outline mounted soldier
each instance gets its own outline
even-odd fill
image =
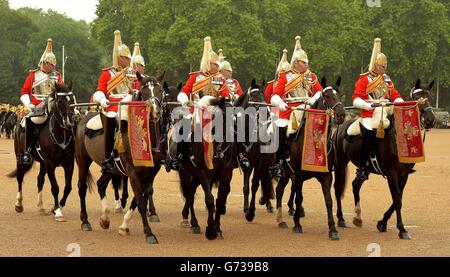
[[[204,96],[209,96],[218,97],[225,83],[225,79],[222,74],[219,73],[219,67],[220,65],[219,56],[212,50],[211,39],[209,36],[204,38],[204,47],[203,54],[200,66],[200,71],[190,73],[186,83],[177,96],[177,100],[182,106],[186,106],[190,103],[200,100]],[[183,142],[179,142],[174,150],[173,157],[168,157],[167,165],[168,169],[173,169],[178,170],[180,166],[180,162],[183,152]],[[201,106],[197,108],[203,109],[207,107]],[[190,120],[190,118],[185,118],[185,120]]]
[[[144,58],[141,54],[140,44],[137,42],[136,41],[134,48],[133,54],[131,59],[131,63],[133,70],[140,73],[143,77],[144,76],[145,66],[145,62]]]
[[[236,100],[239,96],[243,94],[242,88],[237,80],[232,78],[233,76],[233,70],[231,66],[230,62],[225,60],[225,56],[223,54],[223,50],[219,48],[219,59],[220,63],[219,70],[220,74],[224,77],[225,81],[221,90],[220,96],[226,97],[228,99],[232,101]]]
[[[39,131],[39,125],[42,125],[46,121],[48,116],[47,111],[47,100],[49,95],[54,92],[57,83],[61,85],[64,83],[60,73],[55,70],[56,61],[56,57],[52,50],[52,39],[48,39],[46,48],[39,62],[39,69],[31,70],[23,86],[20,99],[26,109],[31,112],[25,117],[25,121],[21,123],[25,130],[25,149],[23,149],[23,153],[17,156],[18,162],[20,164],[32,164],[33,162],[31,154],[31,146],[33,139]]]
[[[359,167],[357,171],[357,176],[363,180],[367,180],[370,170],[370,154],[375,142],[375,132],[380,123],[380,115],[378,112],[374,113],[375,109],[371,106],[373,102],[382,102],[388,100],[392,102],[404,102],[401,96],[395,88],[393,83],[389,76],[385,73],[387,68],[387,58],[385,54],[381,53],[381,39],[376,37],[374,44],[368,72],[361,74],[355,85],[355,89],[352,98],[354,107],[362,109],[360,116],[362,118],[355,123],[360,125],[361,130],[362,146],[360,153],[360,160]],[[389,127],[389,123],[385,122],[388,124],[383,124],[385,128]],[[381,111],[382,107],[376,109]]]
[[[309,62],[307,54],[301,47],[301,37],[297,35],[294,51],[292,55],[290,67],[289,71],[280,73],[274,90],[271,98],[270,103],[279,108],[278,118],[275,122],[279,129],[279,139],[278,160],[283,159],[289,159],[289,151],[288,138],[290,134],[295,133],[295,130],[291,130],[288,126],[291,122],[301,120],[303,113],[299,112],[300,115],[292,116],[297,113],[292,113],[291,107],[299,107],[308,108],[312,106],[321,96],[322,87],[318,81],[316,75],[309,70]]]
[[[266,88],[265,87],[266,103],[268,103],[269,105],[275,86],[276,88],[276,82],[278,79],[281,73],[288,72],[290,69],[290,64],[288,61],[288,50],[284,49],[283,52],[282,56],[276,70],[275,75],[275,79],[271,81],[268,82]]]
[[[140,86],[136,76],[136,72],[130,67],[131,57],[129,47],[122,43],[120,31],[115,31],[114,47],[113,52],[113,66],[108,68],[103,69],[102,75],[100,77],[97,90],[93,95],[93,101],[101,105],[106,111],[106,113],[101,113],[101,118],[105,140],[104,143],[104,148],[106,160],[102,162],[102,171],[113,172],[115,167],[113,150],[114,146],[114,140],[116,125],[116,118],[118,111],[118,105],[112,105],[108,106],[108,102],[128,102],[132,98],[126,96],[132,94],[133,90],[139,90]]]

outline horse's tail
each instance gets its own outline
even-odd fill
[[[17,177],[17,169],[15,169],[15,170],[6,175],[6,176],[10,178],[14,178]]]

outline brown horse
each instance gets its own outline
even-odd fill
[[[302,170],[302,158],[304,141],[305,123],[298,129],[296,134],[290,145],[290,151],[291,155],[290,168],[293,168],[292,180],[295,190],[295,201],[296,209],[293,218],[294,224],[293,231],[296,233],[302,233],[303,231],[300,222],[300,217],[302,209],[303,196],[302,193],[303,182],[312,178],[316,178],[321,184],[323,193],[325,200],[328,218],[329,236],[330,240],[338,240],[339,238],[335,225],[332,212],[332,199],[330,191],[332,183],[332,173],[334,157],[335,153],[331,141],[331,135],[328,137],[327,141],[329,152],[327,153],[328,165],[328,172],[315,172]],[[326,84],[326,79],[322,78],[321,83],[323,90],[321,96],[313,107],[314,109],[325,110],[334,110],[334,123],[339,124],[344,123],[345,111],[340,99],[340,93],[339,88],[341,80],[340,76],[335,85],[330,86]],[[328,128],[328,133],[331,134],[331,127],[331,119]],[[277,202],[279,197],[277,193]]]
[[[386,232],[387,226],[387,222],[395,210],[397,214],[397,227],[399,231],[399,237],[402,239],[410,239],[410,236],[404,226],[401,215],[402,201],[402,195],[409,176],[415,164],[410,164],[400,163],[397,155],[396,132],[393,122],[394,118],[392,116],[390,126],[385,132],[385,137],[382,139],[376,139],[376,145],[374,150],[378,163],[380,169],[387,179],[393,202],[393,203],[385,213],[383,219],[377,222],[377,229],[381,232]],[[347,130],[354,121],[348,121],[338,128],[335,134],[335,138],[337,157],[335,171],[335,182],[334,184],[337,203],[337,209],[338,225],[341,227],[347,227],[343,216],[341,202],[345,190],[347,171],[347,166],[350,161],[354,164],[358,166],[359,160],[359,153],[361,146],[361,140],[360,136],[353,136],[352,138],[347,135]],[[435,117],[430,102],[431,96],[430,91],[434,83],[434,80],[426,86],[420,85],[420,79],[418,79],[410,94],[411,100],[417,101],[422,98],[426,100],[418,102],[420,112],[421,124],[426,129],[431,129],[435,123]],[[355,178],[352,184],[355,204],[355,216],[353,222],[358,227],[362,227],[360,198],[359,193],[361,187],[365,180],[361,178]],[[371,172],[375,173],[374,167]]]
[[[155,163],[155,167],[135,167],[132,160],[130,146],[127,133],[127,121],[122,121],[121,135],[125,152],[119,154],[120,161],[123,165],[126,175],[128,175],[135,197],[133,201],[135,203],[125,215],[123,224],[119,227],[119,234],[124,235],[129,235],[129,231],[128,224],[134,209],[137,206],[141,215],[144,227],[144,231],[147,243],[159,243],[152,232],[147,219],[146,213],[147,209],[146,206],[147,200],[152,191],[153,181],[161,167],[160,163],[163,159],[165,154],[165,143],[163,139],[165,135],[165,123],[162,121],[164,110],[161,109],[161,100],[164,96],[164,88],[160,83],[164,75],[157,78],[153,77],[144,77],[139,74],[137,74],[142,89],[137,94],[133,96],[133,101],[141,101],[144,103],[149,103],[151,108],[149,112],[149,126],[151,137],[152,153]],[[76,132],[76,158],[79,169],[79,180],[78,184],[79,190],[81,209],[80,215],[82,223],[81,228],[85,231],[93,230],[87,216],[85,199],[87,188],[91,186],[92,180],[91,174],[89,168],[93,161],[99,165],[105,158],[105,154],[102,147],[98,147],[103,145],[103,134],[90,138],[85,135],[87,122],[98,113],[92,113],[81,120]],[[109,228],[110,221],[109,216],[110,211],[106,199],[106,188],[113,175],[104,172],[97,182],[98,189],[102,203],[102,214],[100,218],[100,226],[105,229]],[[116,175],[122,174],[117,170]],[[163,86],[167,87],[167,83]]]
[[[42,190],[45,178],[46,173],[51,183],[51,190],[54,200],[54,207],[52,211],[55,213],[55,220],[60,222],[65,221],[62,210],[71,191],[72,187],[72,178],[74,166],[74,139],[75,117],[74,109],[69,106],[74,103],[74,96],[72,92],[72,83],[68,85],[56,85],[55,91],[48,97],[48,113],[49,117],[45,123],[37,127],[40,131],[33,139],[31,143],[33,159],[40,163],[40,171],[37,179],[38,193],[38,206],[39,212],[44,213],[42,198]],[[16,177],[18,184],[18,192],[16,200],[15,209],[19,213],[23,212],[22,195],[22,187],[24,175],[31,169],[32,165],[17,162],[17,169],[8,175],[10,177]],[[25,140],[25,134],[24,129],[19,124],[16,128],[14,134],[14,143],[16,156],[18,160],[24,148]],[[55,168],[61,165],[64,169],[65,179],[65,187],[63,197],[60,202],[58,201],[59,189],[55,174]],[[33,124],[28,117],[26,124]]]

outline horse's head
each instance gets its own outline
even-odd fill
[[[429,83],[427,86],[421,85],[421,79],[417,79],[415,86],[411,89],[410,96],[411,100],[418,101],[418,105],[419,107],[422,126],[426,129],[430,129],[434,127],[435,123],[435,116],[432,107],[430,103],[431,99],[431,94],[430,92],[434,84],[434,80]]]
[[[57,84],[53,93],[49,95],[48,104],[48,109],[50,113],[54,115],[59,122],[60,126],[61,127],[68,130],[73,128],[75,125],[75,110],[71,105],[75,103],[75,99],[74,95],[72,91],[72,82],[69,81],[67,85],[65,84]]]
[[[148,101],[151,103],[150,118],[154,121],[159,120],[161,104],[161,102],[165,95],[165,92],[161,82],[164,77],[164,73],[157,77],[147,76],[143,76],[137,71],[137,77],[140,83],[140,91],[136,94],[133,95],[133,101]]]
[[[345,117],[345,110],[343,105],[341,102],[340,97],[341,93],[340,92],[339,87],[341,83],[341,77],[339,77],[334,85],[328,85],[325,76],[321,80],[321,84],[323,89],[322,94],[320,98],[316,104],[316,108],[321,109],[332,109],[334,112],[334,124],[343,124]]]
[[[266,103],[265,102],[265,94],[264,90],[266,83],[265,79],[262,84],[258,84],[256,81],[256,79],[253,79],[251,83],[251,85],[249,89],[249,101],[254,102]]]

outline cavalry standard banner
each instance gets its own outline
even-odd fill
[[[417,163],[425,161],[425,156],[421,130],[420,127],[420,112],[416,101],[407,101],[407,102],[394,103],[394,110],[395,124],[397,148],[399,160],[402,163]]]
[[[328,154],[327,144],[329,120],[329,114],[325,111],[322,110],[306,109],[306,117],[303,148],[301,169],[305,171],[322,172],[329,172],[328,167],[327,152]]]
[[[152,153],[152,149],[150,133],[149,126],[149,116],[152,103],[143,104],[143,102],[128,102],[128,135],[130,147],[131,152],[134,166],[154,167],[154,163]]]

